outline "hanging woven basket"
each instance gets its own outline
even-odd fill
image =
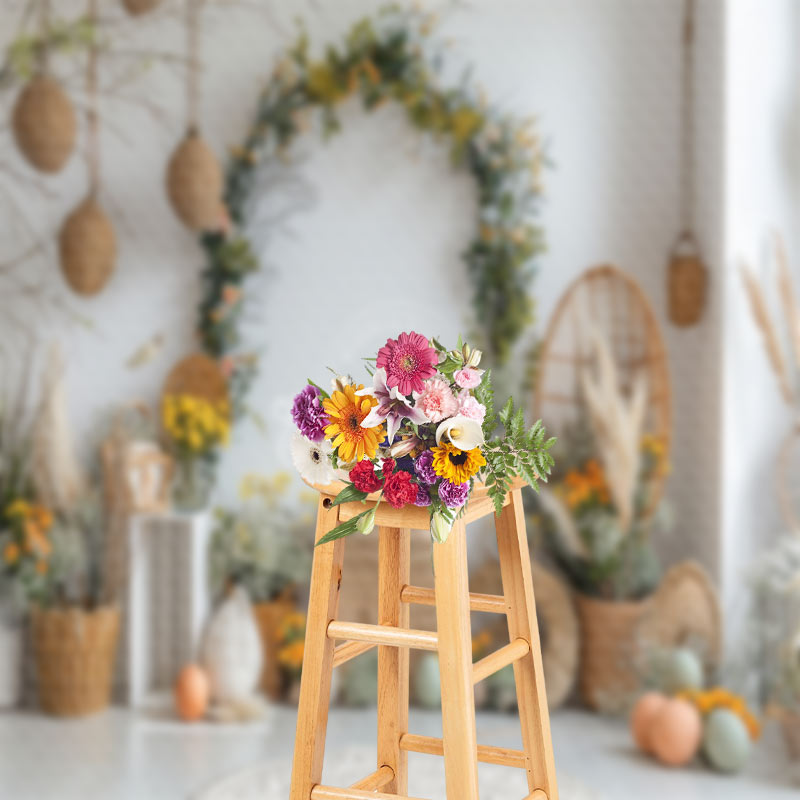
[[[105,709],[109,704],[116,646],[119,632],[119,611],[117,607],[107,606],[88,611],[81,608],[47,609],[33,608],[31,617],[32,635],[40,706],[45,712],[59,716],[79,716]]]
[[[209,230],[218,227],[221,221],[222,207],[223,176],[218,160],[203,138],[195,131],[190,131],[174,152],[169,162],[166,179],[168,196],[175,212],[182,222],[191,229],[197,231]]]
[[[72,103],[57,81],[47,75],[37,75],[21,90],[14,107],[12,117],[12,128],[17,145],[28,162],[37,169],[46,173],[57,173],[66,163],[74,149],[77,125]]]
[[[144,14],[156,8],[161,2],[161,0],[122,0],[124,7],[131,15],[136,16]]]
[[[111,221],[94,198],[90,196],[73,211],[64,221],[59,237],[59,246],[61,269],[68,284],[76,293],[87,296],[92,296],[102,290],[113,273],[116,255],[116,237]]]

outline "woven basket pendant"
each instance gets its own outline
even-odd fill
[[[112,223],[95,198],[91,194],[65,219],[59,235],[59,252],[62,272],[68,284],[76,293],[86,296],[92,296],[101,291],[108,281],[114,270],[116,255],[116,237]]]
[[[12,125],[15,140],[22,154],[33,167],[45,173],[55,173],[61,170],[74,150],[77,126],[73,106],[68,96],[57,81],[47,75],[41,74],[33,78],[21,91],[13,108]]]
[[[212,150],[201,136],[194,130],[190,130],[174,152],[169,162],[166,179],[168,196],[175,212],[182,222],[192,230],[199,231],[213,229],[220,224],[222,209],[223,176],[220,166]]]
[[[677,326],[686,327],[696,324],[700,319],[705,303],[707,284],[707,270],[702,260],[695,237],[689,230],[679,236],[671,253],[668,268],[668,283],[669,315],[672,322]]]
[[[147,13],[155,8],[160,4],[161,0],[122,0],[124,7],[131,15],[136,16]]]

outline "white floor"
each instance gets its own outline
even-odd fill
[[[87,720],[63,721],[29,713],[0,713],[0,797],[4,800],[183,800],[223,776],[267,759],[276,760],[281,770],[290,771],[294,731],[294,712],[287,707],[276,707],[263,722],[244,725],[181,724],[166,718],[138,715],[116,708]],[[660,768],[634,751],[624,723],[576,711],[558,711],[552,721],[557,769],[612,800],[709,800],[715,796],[729,800],[767,800],[800,797],[797,767],[787,763],[778,731],[769,728],[745,774],[734,778],[715,775],[700,765],[678,770]],[[336,751],[348,744],[365,745],[374,740],[375,712],[335,709],[330,716],[327,758],[336,759]],[[479,742],[518,747],[518,730],[514,716],[483,713],[479,714]],[[413,711],[410,728],[417,733],[438,736],[440,725],[438,713]],[[372,765],[364,764],[365,775]]]

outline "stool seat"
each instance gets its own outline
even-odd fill
[[[521,495],[522,480],[515,480],[495,524],[503,588],[503,596],[470,593],[468,585],[466,524],[496,511],[484,484],[475,484],[465,513],[456,521],[446,542],[433,544],[433,588],[410,584],[411,529],[429,530],[429,509],[412,506],[395,509],[374,494],[361,501],[332,505],[345,483],[313,487],[320,493],[316,537],[317,542],[337,525],[374,506],[379,553],[377,625],[337,619],[346,538],[337,539],[315,547],[312,572],[290,796],[289,800],[421,800],[408,797],[408,751],[444,757],[447,800],[479,800],[477,773],[478,761],[525,769],[529,793],[523,800],[557,800],[558,796],[528,546]],[[377,646],[378,650],[378,718],[376,770],[346,789],[321,784],[332,670]],[[524,749],[518,751],[476,743],[474,684],[513,664]],[[437,651],[441,682],[443,733],[442,739],[412,734],[408,729],[409,649]],[[473,664],[470,611],[504,614],[508,620],[509,643]],[[410,628],[410,604],[436,606],[437,631],[425,631]]]

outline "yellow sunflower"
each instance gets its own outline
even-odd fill
[[[374,458],[379,444],[384,438],[384,424],[371,428],[361,428],[361,422],[366,418],[373,406],[377,405],[377,399],[371,396],[357,397],[355,392],[363,389],[363,385],[345,385],[342,391],[334,391],[331,396],[323,401],[323,407],[331,421],[325,428],[325,437],[332,440],[332,447],[337,448],[340,461],[348,463],[357,460],[361,460],[365,455],[370,459]]]
[[[465,451],[460,449],[449,443],[443,443],[442,446],[432,447],[433,459],[432,466],[435,473],[453,483],[464,483],[476,474],[487,463],[478,447]]]

